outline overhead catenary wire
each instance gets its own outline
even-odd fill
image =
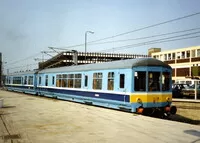
[[[191,14],[176,18],[162,22],[155,24],[147,26],[140,28],[130,31],[115,35],[100,39],[99,39],[92,41],[88,41],[87,43],[89,44],[105,40],[117,37],[131,33],[143,30],[154,27],[162,25],[176,21],[177,21],[188,18],[194,16],[199,15],[200,13],[200,12],[196,12],[196,13]],[[56,49],[64,50],[71,49],[76,47],[80,47],[84,46],[84,42],[83,44],[79,44],[65,47],[59,48]]]
[[[155,24],[147,26],[140,28],[130,31],[115,35],[100,39],[95,40],[93,41],[89,41],[88,44],[93,43],[100,41],[106,40],[109,39],[116,37],[122,36],[127,34],[143,30],[154,27],[162,25],[173,22],[177,21],[191,17],[195,16],[200,14],[200,12],[196,12],[196,13],[191,14],[176,18],[162,22]],[[22,61],[23,61],[32,57],[35,57],[35,56],[36,55],[30,56],[20,60],[14,61],[6,64],[9,65],[10,65],[21,62]],[[76,44],[78,45],[74,45],[66,47],[68,49],[77,47],[85,45],[83,44]],[[63,49],[64,51],[64,48]],[[113,48],[112,49],[113,51]]]
[[[29,56],[19,60],[15,61],[11,62],[13,61],[7,63],[6,66],[11,65],[24,61],[28,59],[33,58],[39,54],[41,53],[36,53],[36,54]]]
[[[181,40],[188,39],[198,38],[200,35],[196,36],[189,37],[184,37],[185,35],[186,36],[195,34],[200,33],[200,31],[198,32],[187,34],[176,36],[169,37],[160,39],[152,40],[144,42],[133,44],[122,46],[117,47],[104,50],[99,51],[102,52],[114,50],[123,50],[129,48],[138,47],[140,46],[153,44],[160,43],[175,41]],[[173,39],[174,38],[179,38],[177,37],[181,37],[185,38]],[[167,39],[172,39],[170,40]]]
[[[130,31],[115,35],[100,39],[88,42],[89,43],[91,43],[101,41],[108,39],[110,39],[116,37],[117,37],[131,33],[143,30],[154,27],[162,25],[176,21],[180,20],[194,16],[199,15],[200,13],[200,12],[196,12],[196,13],[191,14],[176,18],[162,22],[148,26],[147,26],[140,28]]]
[[[198,28],[194,28],[185,30],[178,31],[165,33],[153,35],[150,36],[140,37],[132,39],[127,39],[119,40],[111,41],[96,43],[91,43],[88,45],[95,45],[106,44],[120,42],[124,42],[138,40],[142,40],[152,38],[165,36],[170,35],[181,33],[192,31],[199,30],[200,28],[199,26]]]

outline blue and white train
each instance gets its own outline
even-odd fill
[[[171,87],[172,83],[171,77],[172,73],[172,68],[168,65],[156,59],[150,58],[138,58],[136,59],[132,59],[109,62],[65,67],[53,68],[36,71],[10,74],[6,76],[6,86],[8,90],[55,98],[89,104],[133,112],[140,113],[152,113],[155,111],[161,111],[167,115],[176,113],[176,106],[171,106],[172,98],[172,91]]]

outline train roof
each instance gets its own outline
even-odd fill
[[[45,69],[38,72],[39,73],[50,73],[73,72],[85,71],[94,70],[99,70],[116,69],[124,69],[136,67],[141,66],[157,66],[161,67],[172,68],[169,65],[161,61],[154,58],[139,58],[135,59],[131,59],[123,60],[108,62],[100,63],[90,64],[78,65],[74,66],[70,66],[55,68]]]
[[[31,75],[35,73],[37,71],[23,71],[21,72],[9,73],[9,76],[13,76],[24,75]]]

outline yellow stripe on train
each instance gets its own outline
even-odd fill
[[[172,100],[172,93],[133,93],[131,94],[130,95],[130,103],[137,102],[171,102]]]

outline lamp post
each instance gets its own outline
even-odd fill
[[[87,46],[87,33],[95,34],[94,33],[93,31],[86,31],[85,34],[85,61],[86,63],[86,58]]]

